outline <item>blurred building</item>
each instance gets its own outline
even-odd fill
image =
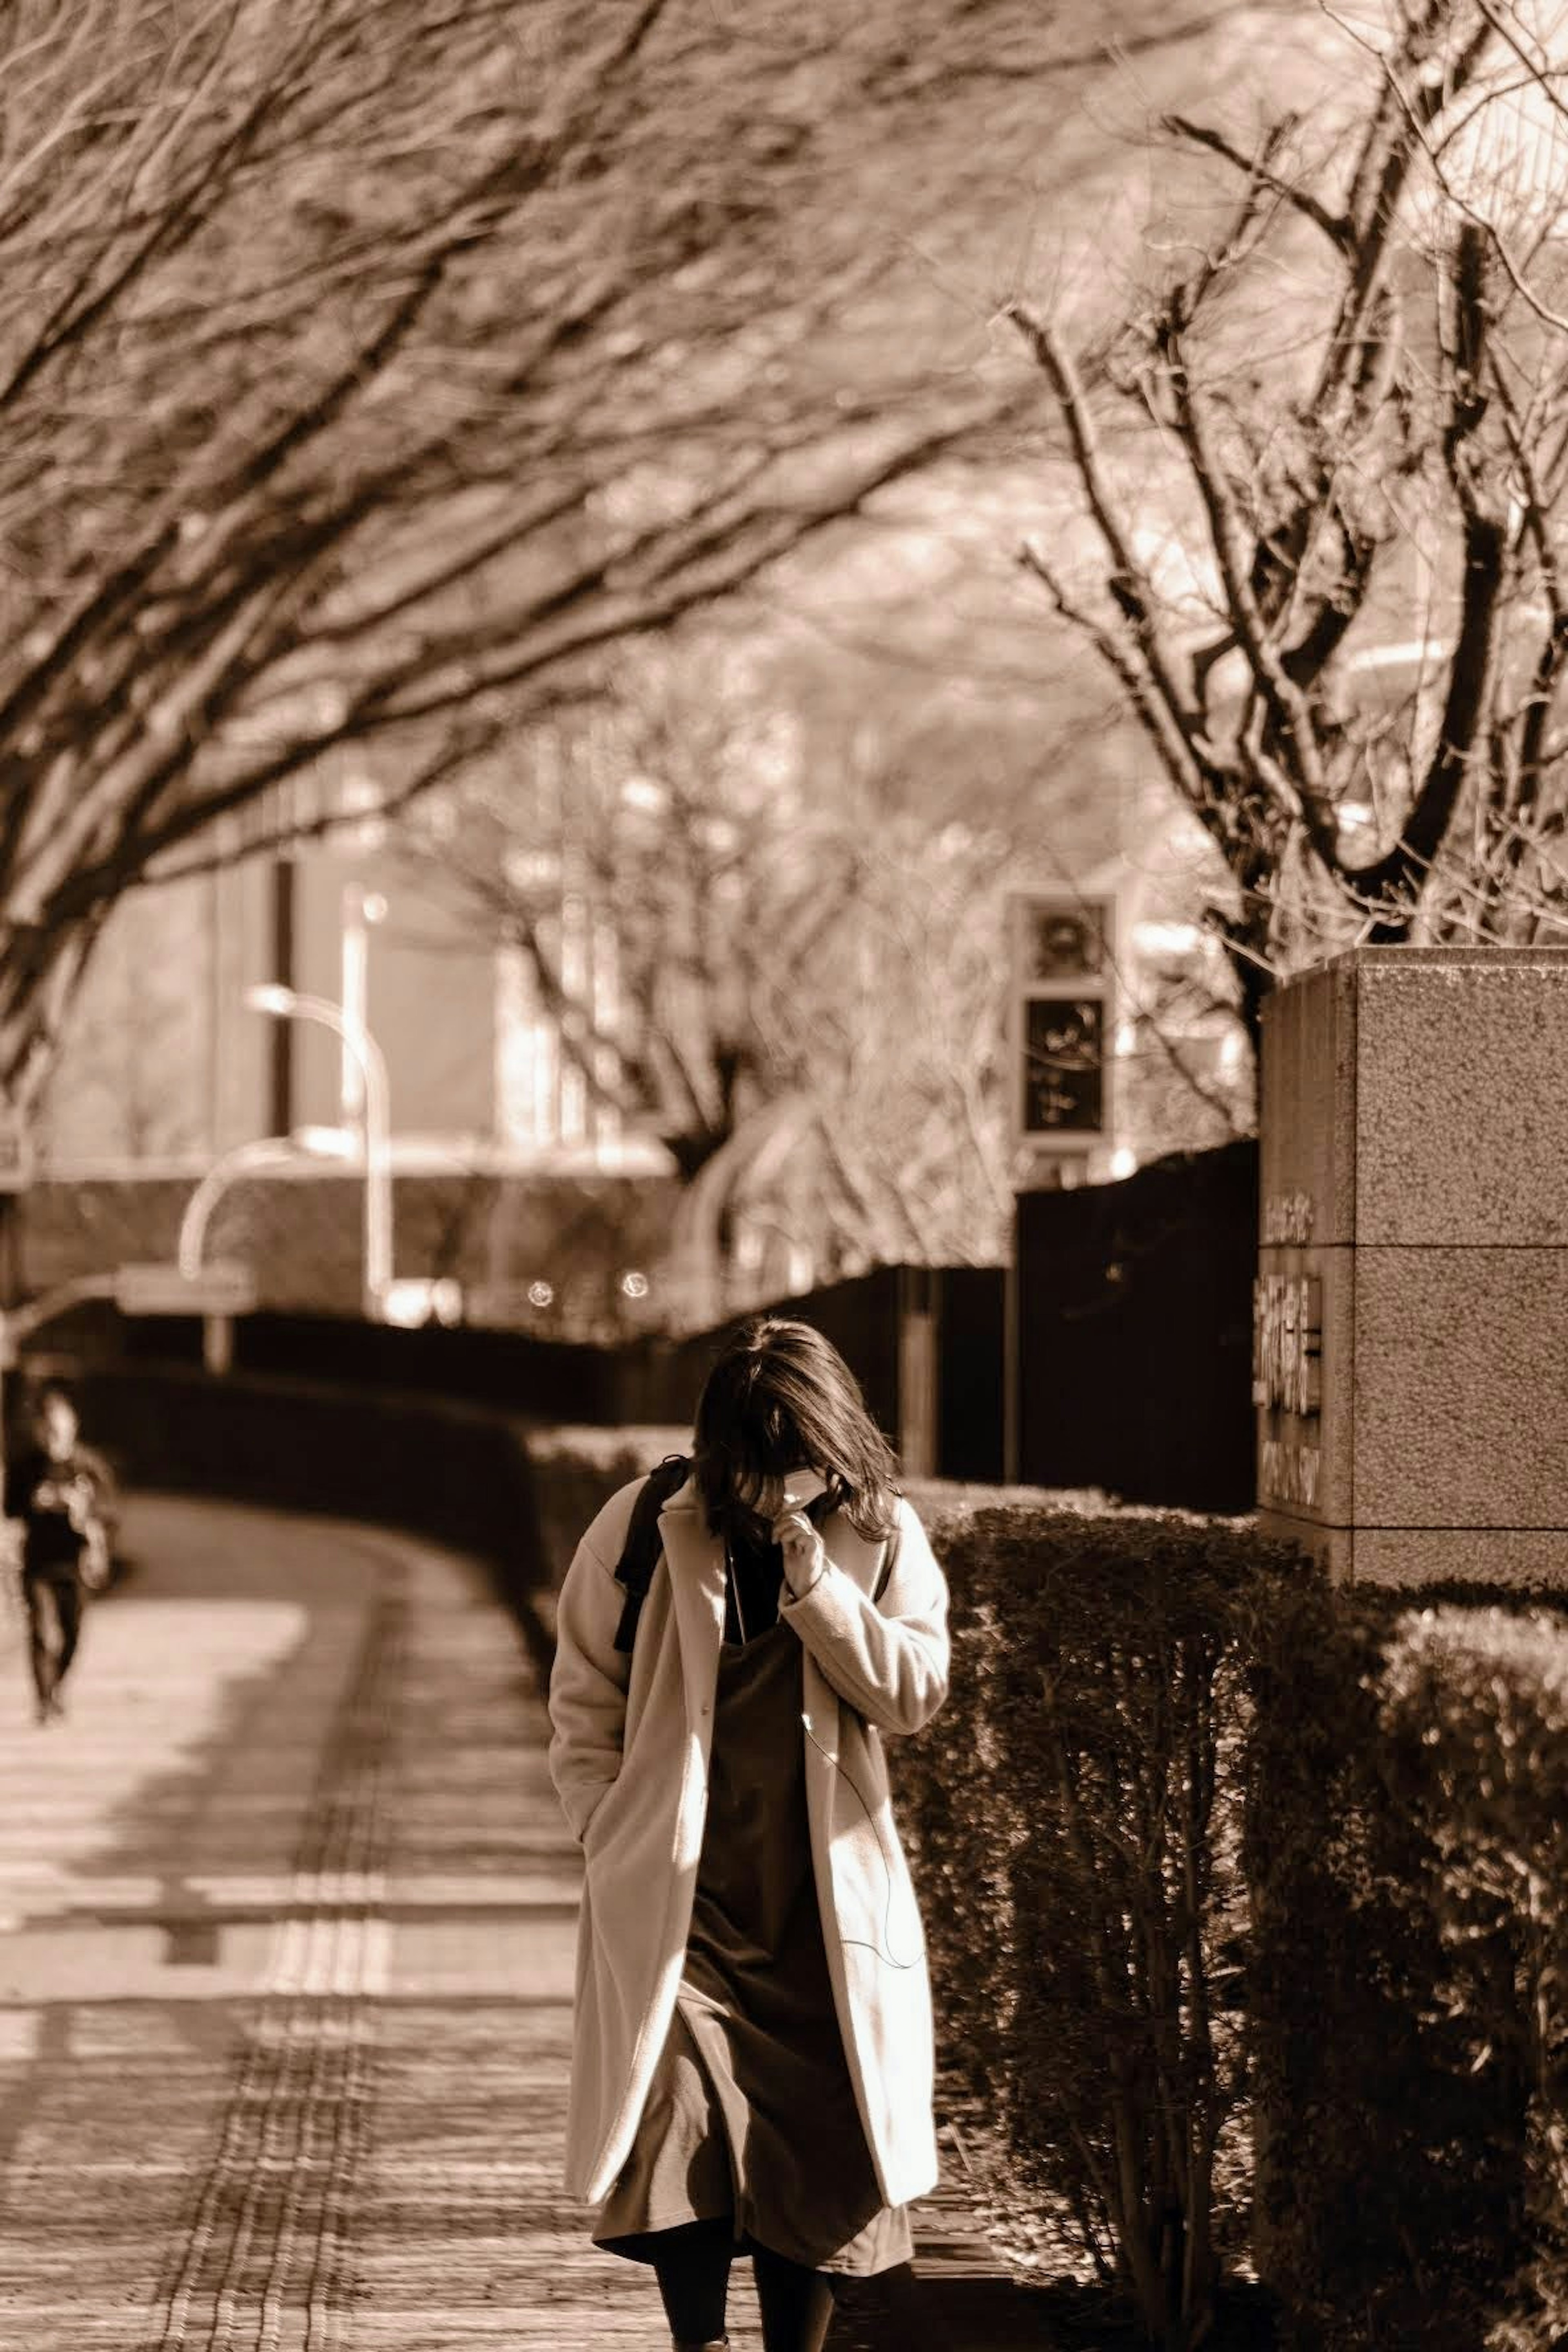
[[[395,1145],[405,1163],[442,1151],[489,1165],[648,1174],[666,1165],[657,1144],[626,1135],[614,1107],[599,1102],[572,1066],[514,955],[475,929],[472,915],[398,856],[375,814],[278,855],[247,849],[277,813],[262,809],[219,842],[211,871],[145,887],[121,902],[106,929],[74,1010],[33,1143],[37,1169],[57,1176],[184,1171],[252,1139],[356,1125],[359,1085],[353,1061],[321,1025],[258,1013],[246,992],[268,982],[342,1004],[366,1024],[388,1064]],[[574,989],[612,1022],[613,958],[595,974],[591,937],[567,940]],[[562,909],[568,935],[577,909]]]
[[[459,1284],[469,1317],[585,1331],[637,1325],[647,1292],[642,1227],[669,1181],[668,1155],[654,1139],[630,1134],[574,1069],[516,957],[444,899],[434,877],[402,860],[374,814],[279,854],[267,845],[284,814],[310,823],[313,808],[260,808],[218,840],[206,870],[137,889],[114,909],[74,1008],[32,1142],[26,1274],[34,1285],[126,1257],[170,1255],[178,1206],[213,1163],[234,1157],[236,1186],[214,1222],[212,1249],[259,1261],[265,1297],[273,1305],[354,1307],[358,1205],[364,1185],[363,1083],[357,1060],[320,1021],[270,1014],[247,1000],[262,983],[326,1001],[365,1026],[386,1062],[396,1209],[395,1268],[417,1313],[420,1284]],[[611,959],[596,982],[590,941],[576,944],[577,980],[599,1016],[613,1019]],[[268,1138],[289,1140],[260,1170],[252,1150]],[[561,913],[569,937],[577,910]]]

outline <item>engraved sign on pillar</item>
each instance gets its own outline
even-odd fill
[[[1321,1469],[1321,1281],[1311,1274],[1260,1272],[1254,1284],[1253,1401],[1261,1417],[1258,1470],[1259,1500],[1312,1511],[1317,1508]]]
[[[1254,1297],[1254,1403],[1256,1407],[1258,1497],[1261,1525],[1300,1542],[1339,1575],[1349,1569],[1344,1539],[1352,1471],[1354,1352],[1347,1307],[1352,1295],[1353,1218],[1353,971],[1336,966],[1279,987],[1265,1003],[1260,1099],[1260,1203],[1258,1270]]]

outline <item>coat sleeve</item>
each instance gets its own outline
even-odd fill
[[[615,1643],[626,1595],[589,1537],[578,1546],[561,1591],[557,1610],[556,1651],[549,1688],[549,1712],[552,1725],[549,1766],[556,1791],[574,1835],[581,1841],[601,1798],[620,1773],[631,1657],[616,1651]]]
[[[936,1714],[947,1694],[949,1668],[948,1596],[945,1580],[913,1507],[900,1497],[896,1528],[889,1542],[894,1550],[891,1570],[877,1600],[830,1560],[797,1600],[784,1601],[780,1613],[789,1622],[835,1691],[869,1723],[889,1734],[914,1734]]]

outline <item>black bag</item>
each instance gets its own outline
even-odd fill
[[[691,1466],[687,1457],[671,1454],[648,1474],[634,1506],[623,1549],[614,1575],[626,1593],[614,1646],[617,1653],[628,1654],[633,1651],[641,1610],[661,1548],[658,1521],[662,1507],[684,1483]]]
[[[692,1465],[688,1457],[670,1454],[647,1475],[634,1505],[622,1553],[614,1574],[626,1594],[614,1645],[616,1652],[627,1655],[633,1651],[641,1611],[661,1549],[658,1517],[664,1506],[685,1482]],[[806,1507],[806,1516],[818,1529],[836,1506],[831,1489],[816,1496]]]

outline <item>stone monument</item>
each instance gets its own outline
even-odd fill
[[[1254,1366],[1260,1523],[1323,1558],[1335,1578],[1422,1584],[1447,1576],[1518,1585],[1568,1584],[1568,949],[1362,949],[1280,987],[1263,1008],[1259,1266],[1255,1300]]]

